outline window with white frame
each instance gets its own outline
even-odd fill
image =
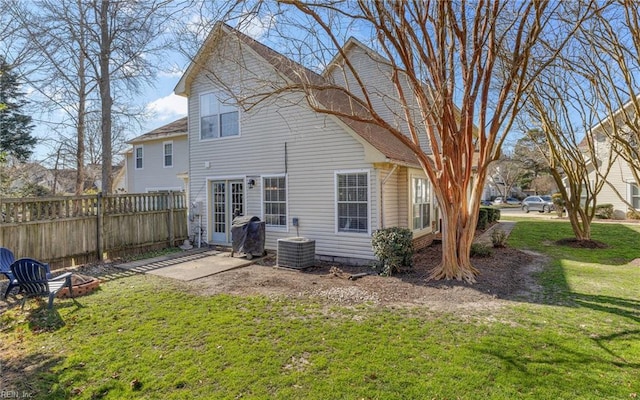
[[[211,139],[235,136],[239,136],[239,114],[238,109],[234,106],[222,103],[213,93],[209,93],[200,96],[200,139]]]
[[[266,225],[272,227],[287,227],[287,205],[286,178],[283,176],[278,176],[276,177],[263,177],[264,220]]]
[[[341,172],[336,174],[337,223],[339,232],[347,232],[368,233],[369,229],[369,192],[368,183],[369,177],[367,172],[355,172],[353,173]]]
[[[430,183],[427,179],[421,178],[412,178],[412,210],[413,230],[420,230],[429,227],[431,220],[430,210],[431,208],[431,192]]]
[[[141,146],[137,146],[134,148],[135,164],[135,169],[142,169],[143,167],[143,147]]]
[[[163,144],[164,160],[164,167],[172,167],[173,165],[173,142],[164,142]]]
[[[640,190],[637,184],[635,183],[629,183],[629,201],[633,208],[637,210],[640,210]]]

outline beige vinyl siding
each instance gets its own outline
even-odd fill
[[[329,116],[316,114],[304,106],[304,100],[300,96],[291,94],[277,102],[269,102],[253,110],[240,113],[240,136],[202,142],[199,138],[199,98],[201,93],[214,92],[220,89],[201,76],[194,81],[189,98],[189,146],[191,154],[190,179],[190,191],[191,201],[202,201],[205,218],[205,238],[211,239],[209,233],[210,223],[208,212],[209,180],[218,177],[242,177],[255,180],[256,186],[250,190],[245,186],[245,215],[256,215],[263,219],[262,194],[262,176],[283,174],[287,176],[288,227],[284,231],[280,228],[267,230],[266,245],[267,249],[276,249],[278,239],[300,235],[316,240],[316,254],[350,258],[373,259],[369,234],[349,234],[336,232],[334,175],[337,170],[368,170],[370,179],[370,231],[376,230],[378,225],[377,174],[370,163],[364,162],[364,147]],[[248,68],[255,71],[261,68],[260,64],[253,66],[251,55],[246,54],[244,59]],[[293,217],[299,218],[300,225],[298,230],[290,224]],[[205,162],[210,163],[210,168],[205,167]]]
[[[143,169],[135,169],[135,152],[128,154],[126,159],[127,165],[127,191],[130,193],[143,193],[155,190],[184,190],[184,181],[176,176],[177,174],[186,172],[189,166],[188,141],[186,135],[144,142],[142,143],[135,143],[133,147],[143,146]],[[169,141],[173,142],[173,167],[170,168],[164,167],[164,143]]]
[[[134,177],[134,171],[135,167],[134,162],[135,155],[131,152],[127,152],[125,155],[125,167],[126,171],[125,180],[125,190],[129,193],[133,193]]]
[[[625,202],[630,200],[629,183],[634,182],[634,177],[628,163],[620,157],[617,157],[606,178],[607,181],[600,192],[597,197],[597,204],[612,204],[614,209],[614,218],[621,219],[625,219],[629,206]],[[606,163],[612,149],[611,143],[609,139],[605,134],[606,130],[614,129],[610,120],[605,120],[591,131],[591,135],[595,138],[595,143],[597,155],[599,159],[602,163]],[[618,125],[623,131],[628,131],[629,127],[624,124],[623,115],[617,115]],[[596,172],[592,170],[589,175],[590,180],[595,180]],[[634,112],[629,110],[626,112]]]
[[[612,204],[614,208],[614,218],[622,219],[626,217],[626,213],[629,207],[620,197],[621,196],[628,201],[629,199],[629,189],[628,182],[635,182],[629,165],[619,157],[607,176],[607,180],[609,184],[605,184],[597,197],[597,204]],[[590,179],[594,179],[595,172],[590,173]],[[619,196],[616,192],[611,186],[615,187],[619,194]]]
[[[386,165],[378,169],[379,173],[378,178],[382,185],[382,205],[381,228],[397,226],[402,227],[406,227],[406,218],[403,213],[403,208],[401,204],[404,190],[402,189],[405,185],[406,173],[406,168],[398,167],[394,170],[392,165]],[[382,183],[386,178],[386,182]]]
[[[398,226],[408,228],[410,222],[409,193],[408,168],[401,168],[399,173],[398,198],[398,214],[399,218],[398,222]]]
[[[390,66],[379,62],[377,58],[372,58],[367,51],[358,45],[354,45],[349,48],[347,56],[365,86],[374,110],[383,118],[406,135],[410,135],[406,122],[406,117],[404,113],[404,108],[400,102],[394,85],[391,80],[392,70]],[[364,99],[361,87],[348,68],[339,66],[331,69],[330,78],[337,84],[347,87],[354,94]],[[413,118],[415,126],[418,127],[421,147],[429,153],[430,149],[426,134],[420,123],[420,118],[417,103],[413,101],[414,114]],[[409,97],[413,93],[408,84],[404,84],[404,93]]]
[[[398,103],[397,96],[392,96],[395,90],[391,81],[391,70],[389,66],[381,64],[372,59],[360,46],[352,46],[347,55],[351,64],[358,73],[359,78],[363,81],[375,111],[386,120],[395,123],[395,125],[400,126],[400,120],[397,114],[401,108]],[[347,66],[342,67],[336,67],[332,69],[330,78],[339,85],[347,87],[351,93],[364,99],[362,88]]]
[[[597,204],[612,204],[614,209],[614,218],[621,219],[626,218],[626,213],[629,207],[623,199],[629,202],[629,182],[633,182],[634,180],[630,167],[621,157],[617,157],[606,178],[607,183],[604,184],[600,192],[597,196]],[[599,159],[605,164],[612,150],[610,140],[601,132],[605,129],[611,129],[610,123],[605,121],[602,125],[598,125],[592,132],[595,138],[596,153]],[[596,171],[591,171],[588,178],[592,181],[596,181]]]

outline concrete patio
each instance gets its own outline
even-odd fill
[[[128,271],[149,274],[171,278],[184,281],[191,281],[233,269],[245,267],[254,263],[257,259],[255,258],[250,261],[245,258],[235,257],[231,257],[231,252],[206,249],[195,249],[180,253],[176,253],[159,257],[114,265],[114,267]]]

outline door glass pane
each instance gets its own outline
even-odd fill
[[[226,190],[226,186],[224,182],[216,182],[213,186],[213,209],[214,213],[213,217],[214,231],[216,233],[223,233],[226,231],[225,204]]]
[[[233,215],[244,215],[243,200],[243,182],[232,182],[231,185],[231,211]]]

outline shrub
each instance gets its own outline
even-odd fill
[[[479,215],[477,223],[476,229],[481,230],[485,230],[487,227],[489,222],[488,217],[488,213],[487,208],[483,207],[479,209]]]
[[[486,210],[487,212],[487,219],[489,224],[493,223],[497,221],[498,215],[497,213],[499,210],[493,207],[481,207],[481,208]]]
[[[501,229],[495,228],[491,233],[491,238],[492,244],[494,248],[501,248],[506,247],[506,244],[507,236],[506,232]]]
[[[492,251],[490,247],[484,244],[480,243],[474,243],[471,245],[470,256],[473,257],[488,257],[492,255]]]
[[[403,268],[411,268],[413,255],[412,232],[408,228],[392,227],[378,230],[373,234],[372,241],[373,252],[379,262],[379,266],[381,269],[381,275],[389,276],[396,272],[398,272]]]
[[[632,220],[640,220],[640,211],[634,210],[636,209],[631,209],[629,208],[626,214],[626,218]]]
[[[564,212],[565,205],[565,201],[560,192],[552,194],[552,201],[555,207],[556,212],[559,217],[563,217],[562,216]]]
[[[614,209],[612,204],[601,204],[596,206],[595,212],[595,216],[598,218],[605,219],[611,219],[613,216]]]

